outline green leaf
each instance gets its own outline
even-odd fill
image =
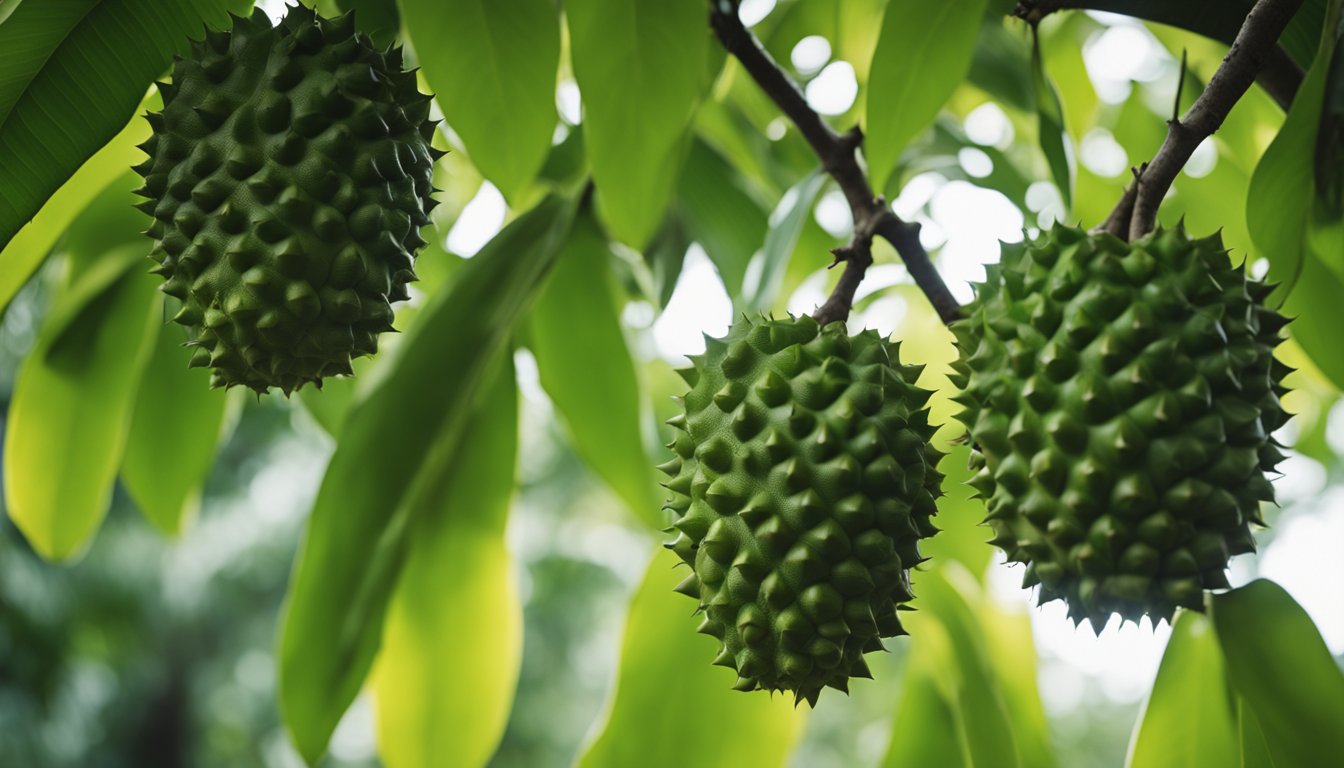
[[[1069,153],[1069,139],[1064,121],[1063,110],[1057,90],[1045,71],[1038,36],[1033,41],[1031,68],[1035,108],[1038,120],[1038,141],[1049,166],[1054,183],[1060,191],[1067,210],[1071,210],[1073,193],[1072,174]]]
[[[828,177],[818,169],[786,191],[770,217],[763,252],[761,273],[753,284],[743,287],[743,310],[762,311],[773,305],[783,284],[788,265],[813,206]]]
[[[1344,752],[1344,732],[1338,725],[1344,721],[1344,676],[1308,615],[1281,586],[1260,578],[1240,588],[1211,597],[1211,615],[1226,662],[1229,680],[1258,720],[1267,749],[1278,766],[1292,767],[1333,765]]]
[[[401,0],[407,30],[426,77],[449,124],[460,137],[475,166],[511,200],[538,172],[547,156],[557,119],[555,103],[556,74],[560,56],[559,16],[553,0],[512,0],[503,3],[486,0]]]
[[[764,692],[745,694],[732,690],[733,671],[711,665],[718,641],[693,631],[699,619],[690,616],[694,602],[672,591],[686,573],[675,568],[676,556],[660,548],[630,606],[614,698],[604,727],[578,763],[579,768],[743,768],[769,768],[786,765],[791,748],[802,730],[801,712],[795,710],[790,696],[770,696]]]
[[[579,216],[530,317],[529,346],[535,355],[542,385],[563,418],[577,452],[626,503],[637,516],[659,528],[666,525],[642,435],[642,399],[634,365],[620,324],[620,309],[616,303],[610,277],[612,255],[607,240],[596,223],[588,215]]]
[[[337,722],[360,688],[378,647],[386,609],[400,574],[417,495],[434,484],[434,476],[422,467],[447,466],[457,455],[474,400],[491,360],[502,351],[515,324],[534,297],[572,218],[573,205],[561,198],[550,197],[515,220],[460,269],[451,288],[437,292],[410,330],[379,367],[369,393],[346,418],[340,441],[317,496],[291,582],[280,642],[280,707],[300,752],[310,763],[319,759]]]
[[[694,141],[682,174],[679,192],[680,208],[684,216],[690,238],[700,243],[717,268],[730,296],[740,296],[748,264],[755,253],[762,248],[767,232],[767,214],[745,187],[739,174],[724,158],[702,141]]]
[[[1306,76],[1283,125],[1255,169],[1247,197],[1246,222],[1258,253],[1270,260],[1270,278],[1283,283],[1285,291],[1284,310],[1296,318],[1289,331],[1324,374],[1339,387],[1344,387],[1344,356],[1337,342],[1337,330],[1344,318],[1339,296],[1344,295],[1344,257],[1310,247],[1328,240],[1313,229],[1315,205],[1315,151],[1327,87],[1329,64],[1335,43],[1333,34],[1322,35],[1322,51]],[[1338,3],[1331,18],[1338,18]]]
[[[182,0],[167,3],[156,0],[45,0],[22,3],[0,29],[0,142],[8,159],[0,168],[0,248],[4,247],[21,227],[39,211],[50,196],[125,125],[154,78],[167,69],[173,54],[187,51],[188,35],[200,36],[204,22],[217,27],[226,23],[225,10],[242,10],[251,5],[250,0]]]
[[[448,464],[422,468],[439,479],[420,497],[409,552],[384,624],[383,644],[371,677],[376,703],[379,755],[389,768],[485,765],[498,745],[510,712],[522,649],[522,612],[504,535],[514,483],[518,439],[517,392],[510,358],[503,354],[486,383],[462,439],[473,447]]]
[[[1141,712],[1129,748],[1126,765],[1135,768],[1181,768],[1194,765],[1235,766],[1240,764],[1234,697],[1228,688],[1223,657],[1211,621],[1201,613],[1182,610],[1176,618],[1155,681]]]
[[[967,744],[967,726],[958,710],[956,702],[956,662],[948,632],[936,623],[928,623],[918,637],[912,638],[912,649],[908,657],[900,701],[897,706],[888,749],[882,763],[883,768],[907,768],[911,766],[937,766],[941,768],[970,768],[974,765]]]
[[[966,752],[970,765],[986,768],[1009,768],[1022,764],[1011,723],[976,610],[972,606],[980,603],[979,588],[968,570],[956,563],[945,563],[936,570],[918,574],[915,583],[920,611],[907,620],[911,635],[915,637],[926,631],[930,622],[937,622],[946,633],[953,659],[949,696],[963,725]]]
[[[120,267],[118,278],[106,284],[100,270],[93,276],[101,290],[82,289],[79,279],[57,299],[51,317],[41,330],[35,347],[21,366],[9,413],[4,452],[4,491],[9,514],[36,551],[47,559],[67,559],[81,553],[105,515],[129,427],[135,392],[162,308],[153,278],[131,269],[143,255],[138,246],[126,246],[107,255],[106,261]]]
[[[401,21],[396,0],[334,0],[338,10],[354,12],[357,28],[369,35],[375,46],[384,48],[397,42],[397,36],[401,26]]]
[[[706,5],[692,0],[567,0],[565,6],[574,72],[584,103],[584,141],[598,191],[598,209],[608,229],[615,237],[639,251],[655,233],[674,192],[690,126],[704,86],[709,37]]]
[[[917,0],[892,0],[887,5],[869,75],[865,146],[874,189],[882,189],[905,148],[932,120],[966,75],[970,67],[987,0],[949,0],[931,5]]]
[[[148,138],[150,131],[147,123],[138,117],[133,119],[109,142],[80,167],[78,171],[55,192],[31,221],[24,225],[0,252],[0,314],[6,308],[15,295],[47,257],[60,237],[83,210],[102,195],[117,189],[119,178],[127,174],[129,167],[144,156],[135,146]],[[142,106],[149,110],[157,105],[158,96],[147,98]],[[135,188],[134,184],[124,188],[128,193]]]
[[[201,488],[212,466],[215,452],[225,429],[229,400],[224,390],[211,390],[206,369],[188,369],[189,351],[182,347],[187,338],[181,327],[175,324],[154,328],[155,341],[139,385],[121,467],[121,481],[146,518],[167,536],[180,534],[198,511]]]

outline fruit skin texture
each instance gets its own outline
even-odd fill
[[[161,290],[183,302],[174,320],[188,327],[192,367],[213,367],[212,386],[246,386],[262,394],[274,385],[288,394],[309,381],[319,386],[324,376],[351,373],[350,358],[376,353],[378,334],[392,329],[392,302],[407,299],[406,284],[414,280],[413,253],[425,243],[417,229],[430,221],[433,161],[442,153],[429,146],[435,123],[427,119],[430,97],[419,93],[413,73],[401,72],[401,49],[378,52],[354,29],[351,15],[328,20],[298,5],[274,28],[261,10],[235,22],[230,32],[211,31],[175,64],[171,85],[161,84],[164,110],[147,116],[154,133],[142,148],[150,158],[136,169],[146,180],[138,193],[150,199],[138,206],[155,219],[146,233],[156,241],[151,256],[165,280]]]
[[[1005,246],[1001,265],[990,267],[965,320],[953,325],[962,354],[954,378],[973,447],[971,484],[987,503],[992,542],[1025,567],[1024,586],[1040,585],[1039,603],[1063,599],[1074,622],[1087,618],[1098,633],[1113,612],[1136,622],[1144,615],[1169,621],[1177,607],[1202,610],[1205,590],[1229,587],[1225,572],[1230,556],[1255,550],[1249,524],[1262,525],[1259,502],[1274,500],[1267,473],[1283,458],[1270,434],[1287,420],[1279,401],[1287,368],[1272,357],[1286,320],[1263,303],[1272,287],[1247,278],[1242,267],[1231,266],[1219,235],[1192,241],[1181,227],[1158,231],[1134,243],[1058,226],[1031,242]]]
[[[937,532],[931,521],[942,476],[934,469],[941,454],[928,444],[933,432],[924,406],[931,393],[914,386],[922,367],[899,365],[897,344],[885,344],[873,330],[850,338],[839,321],[822,328],[807,316],[783,320],[739,321],[723,339],[707,338],[707,352],[681,373],[693,389],[684,397],[685,412],[668,422],[679,430],[670,446],[677,456],[664,465],[677,538],[667,546],[694,570],[676,590],[697,600],[704,617],[698,631],[718,638],[723,644],[714,663],[737,670],[736,690],[792,691],[813,705],[824,685],[847,692],[849,677],[871,677],[862,654],[883,648],[880,638],[906,634],[895,612],[912,599],[908,569],[923,561],[917,542]]]

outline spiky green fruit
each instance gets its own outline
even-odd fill
[[[813,704],[824,685],[846,691],[850,676],[869,677],[863,654],[883,648],[880,638],[905,634],[896,611],[912,598],[908,570],[922,560],[917,542],[937,531],[931,521],[942,478],[935,468],[941,454],[928,444],[933,432],[925,405],[931,393],[914,386],[920,367],[899,365],[897,344],[885,344],[873,330],[849,338],[842,322],[821,327],[810,317],[738,322],[723,339],[707,338],[707,352],[681,374],[693,388],[684,397],[684,413],[668,422],[679,430],[670,446],[677,456],[660,468],[671,476],[669,505],[679,536],[667,546],[694,569],[677,590],[697,600],[704,617],[699,630],[723,642],[715,663],[738,671],[737,690],[784,690]]]
[[[440,152],[429,146],[435,123],[428,119],[430,97],[419,93],[413,73],[403,72],[400,48],[380,52],[354,30],[350,14],[328,20],[296,5],[277,27],[258,9],[249,20],[235,17],[231,32],[211,31],[174,65],[172,84],[161,84],[164,110],[147,116],[154,134],[142,147],[150,158],[136,169],[144,178],[142,209],[155,219],[146,233],[156,241],[151,255],[165,281],[161,290],[182,302],[174,320],[188,327],[192,366],[213,368],[213,386],[243,385],[261,393],[274,386],[286,393],[327,376],[350,373],[351,358],[375,353],[378,334],[392,329],[392,302],[407,298],[406,284],[414,280],[413,253],[426,242],[418,234],[432,207],[432,165]]]
[[[1279,401],[1287,368],[1272,357],[1285,318],[1263,304],[1271,288],[1232,266],[1219,236],[1192,241],[1181,226],[1133,242],[1059,226],[1024,244],[1005,245],[1001,265],[990,267],[965,320],[953,326],[962,352],[955,379],[973,446],[971,484],[986,501],[993,540],[1013,562],[1026,564],[1024,586],[1040,585],[1039,601],[1064,600],[1075,623],[1087,618],[1098,632],[1113,612],[1128,620],[1170,620],[1176,607],[1202,609],[1204,590],[1229,586],[1225,572],[1230,556],[1255,550],[1250,524],[1262,524],[1259,503],[1274,500],[1267,474],[1282,457],[1271,434],[1287,420]]]

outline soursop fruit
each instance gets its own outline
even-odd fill
[[[246,386],[261,394],[274,386],[286,392],[335,374],[351,374],[351,357],[375,354],[378,334],[392,329],[392,302],[407,298],[406,284],[415,280],[412,254],[425,243],[417,229],[430,221],[432,164],[441,153],[429,145],[435,122],[428,119],[430,97],[419,93],[414,74],[402,71],[401,49],[376,50],[365,36],[354,31],[352,15],[326,19],[296,5],[276,27],[259,9],[248,19],[234,17],[232,31],[211,31],[174,65],[171,84],[160,84],[164,108],[147,116],[154,133],[142,148],[150,158],[136,169],[144,178],[142,209],[155,219],[146,233],[155,240],[151,255],[165,281],[161,290],[182,302],[174,320],[188,327],[192,366],[213,368],[212,386]]]
[[[935,467],[942,454],[928,445],[933,432],[925,405],[931,393],[914,386],[921,367],[899,365],[897,344],[884,343],[873,330],[851,338],[840,321],[821,328],[810,316],[783,320],[739,321],[723,339],[707,338],[707,352],[681,373],[692,388],[683,398],[684,412],[668,422],[678,430],[670,447],[677,455],[660,469],[668,474],[676,540],[666,545],[694,570],[676,590],[697,600],[704,617],[698,631],[718,638],[723,644],[714,663],[737,670],[736,690],[792,691],[813,705],[824,685],[847,692],[848,678],[870,676],[862,654],[884,648],[880,638],[905,634],[896,611],[912,599],[908,570],[923,560],[917,543],[937,530],[931,522],[942,479]]]
[[[1087,618],[1098,633],[1113,612],[1128,620],[1170,620],[1177,606],[1202,610],[1205,590],[1229,586],[1225,573],[1230,556],[1255,550],[1250,524],[1264,525],[1258,507],[1275,496],[1266,474],[1283,458],[1271,434],[1287,420],[1279,401],[1287,368],[1272,356],[1286,319],[1263,303],[1271,288],[1232,266],[1219,236],[1191,240],[1182,227],[1156,232],[1134,243],[1058,225],[1032,242],[1005,246],[1001,264],[990,267],[965,320],[953,325],[962,354],[954,377],[973,448],[971,484],[986,502],[994,542],[1014,562],[1026,564],[1024,586],[1039,585],[1040,603],[1063,599],[1074,622]]]

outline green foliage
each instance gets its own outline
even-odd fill
[[[683,577],[673,567],[678,562],[671,552],[661,552],[653,558],[642,583],[632,600],[621,651],[621,666],[605,727],[578,762],[578,768],[624,768],[633,764],[653,768],[680,768],[691,765],[707,768],[736,768],[743,765],[764,768],[783,768],[802,725],[802,715],[786,697],[767,697],[762,691],[747,697],[731,689],[732,674],[704,663],[713,650],[711,639],[686,631],[686,604],[672,590]]]
[[[949,0],[930,7],[915,3],[889,3],[882,20],[882,31],[872,58],[865,130],[868,137],[866,144],[874,188],[882,189],[897,160],[910,141],[932,120],[964,77],[970,66],[987,0]]]
[[[122,128],[152,80],[167,68],[173,54],[186,51],[187,37],[200,34],[203,23],[218,27],[226,22],[225,12],[242,10],[252,3],[241,0],[187,0],[166,4],[150,0],[58,0],[23,3],[0,29],[0,115],[0,143],[9,157],[24,157],[24,163],[6,163],[0,173],[0,249],[67,179]]]
[[[474,414],[460,438],[469,448],[448,466],[434,467],[436,488],[426,490],[426,505],[411,525],[413,529],[398,585],[387,611],[382,646],[371,675],[378,704],[378,739],[381,757],[390,768],[442,765],[481,765],[495,750],[508,717],[522,649],[522,620],[511,560],[505,547],[504,533],[514,486],[518,435],[518,397],[511,360],[503,356],[484,380]],[[472,729],[449,729],[442,724],[470,721]]]
[[[464,144],[474,164],[512,201],[540,168],[549,148],[556,120],[555,97],[556,71],[560,53],[560,27],[555,5],[551,0],[514,0],[504,3],[481,0],[404,0],[401,4],[408,34],[444,115]]]
[[[420,318],[371,392],[342,426],[342,438],[317,497],[293,577],[280,645],[280,693],[285,719],[302,754],[311,762],[320,757],[338,720],[358,692],[379,645],[382,622],[403,566],[410,527],[427,506],[437,506],[437,478],[460,455],[470,410],[492,358],[503,353],[516,321],[533,299],[570,225],[573,203],[552,196],[512,223],[463,269],[450,290],[441,292]],[[452,361],[451,376],[441,376],[443,361]]]
[[[598,193],[598,210],[614,238],[634,247],[644,247],[655,233],[674,192],[679,169],[687,147],[690,124],[711,75],[705,8],[692,0],[572,0],[565,5],[575,80],[584,96],[584,141]]]
[[[135,246],[123,246],[102,257],[66,286],[20,372],[9,416],[4,451],[4,487],[8,514],[37,550],[50,559],[67,559],[82,552],[105,514],[130,425],[132,405],[144,362],[151,350],[161,308],[151,279],[135,271],[141,253]]]

